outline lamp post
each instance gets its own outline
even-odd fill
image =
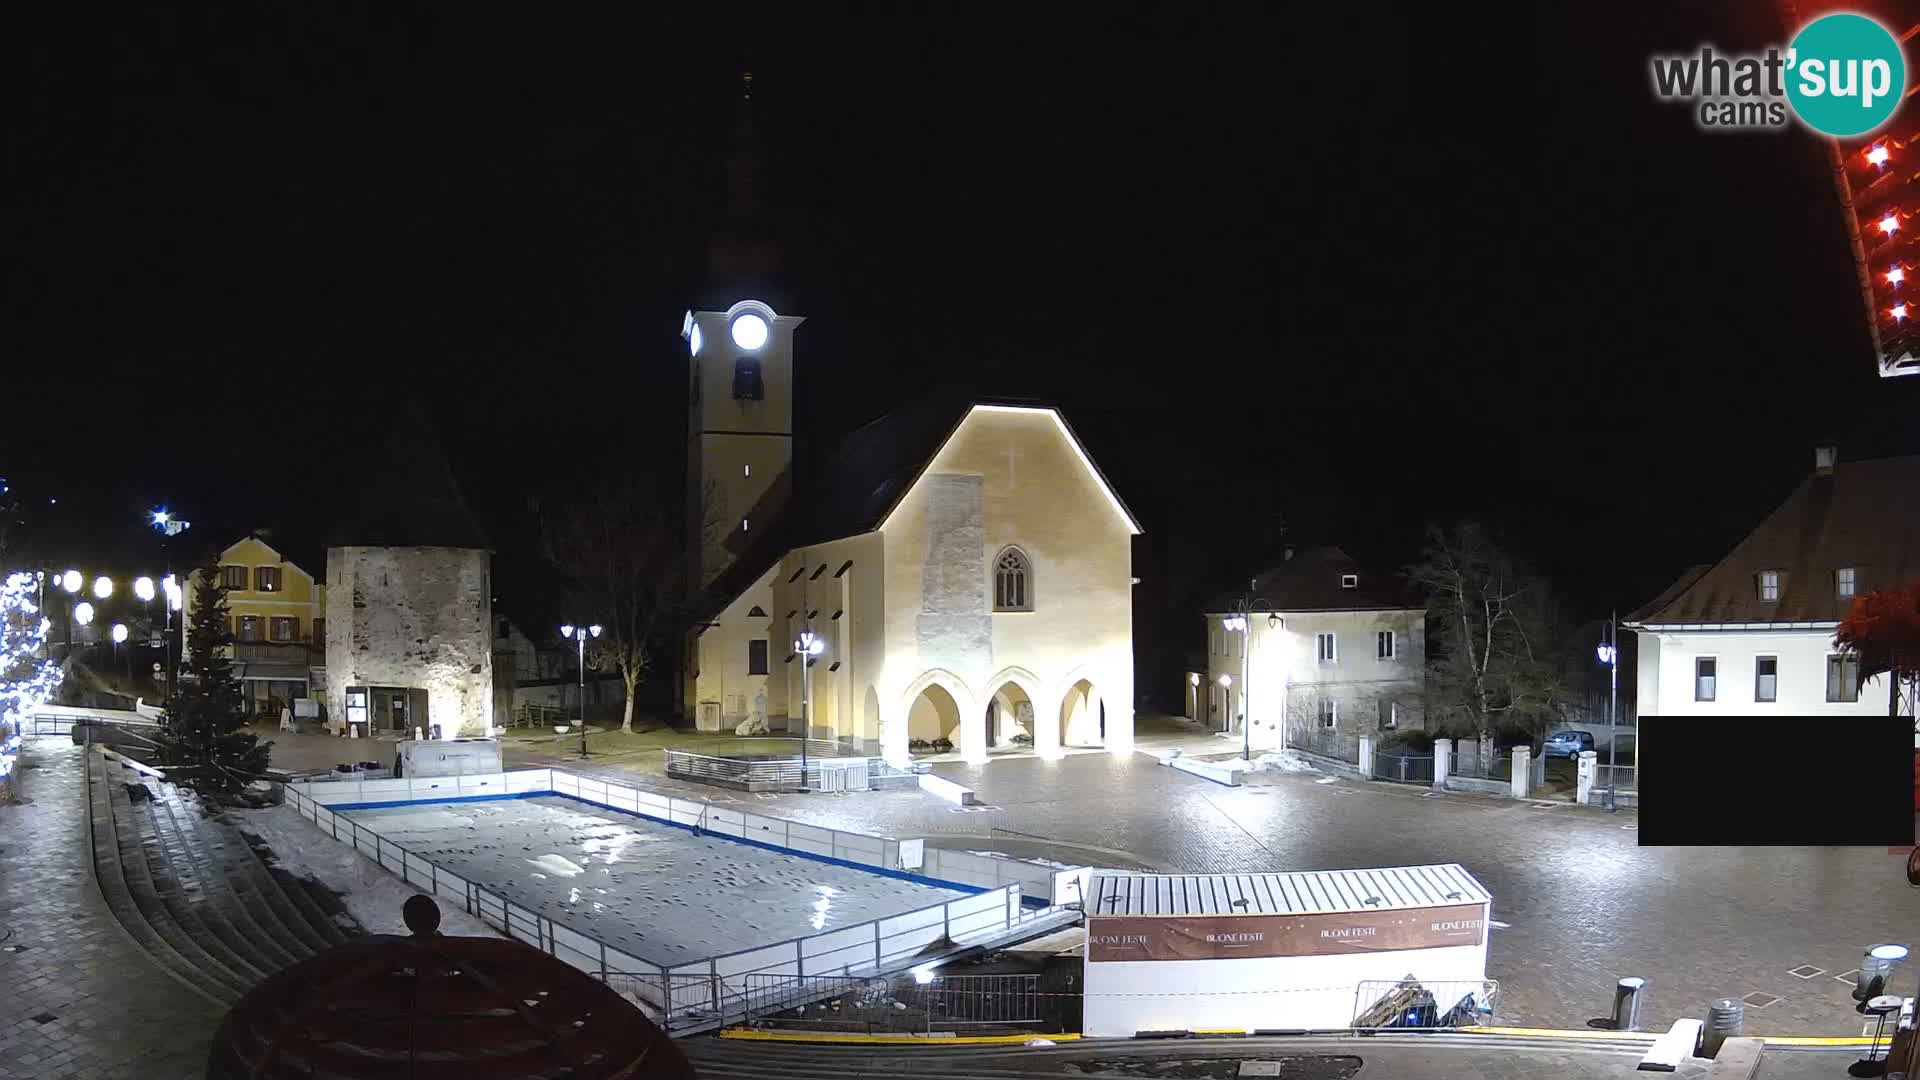
[[[826,641],[810,630],[802,632],[793,646],[802,663],[802,764],[801,785],[803,791],[807,789],[808,757],[808,743],[810,739],[810,665],[813,658],[823,654]]]
[[[1616,796],[1617,782],[1617,670],[1618,662],[1617,639],[1617,615],[1610,615],[1606,638],[1597,648],[1598,659],[1609,669],[1609,782],[1606,789],[1606,808],[1609,813],[1617,812]],[[1637,745],[1636,741],[1636,765],[1637,761]]]
[[[562,626],[560,631],[563,638],[571,639],[577,642],[578,656],[580,753],[583,758],[588,757],[587,732],[584,717],[584,650],[589,637],[596,638],[600,636],[603,628],[597,624],[578,627],[568,624]]]
[[[1223,628],[1230,632],[1237,631],[1242,635],[1241,706],[1240,724],[1243,737],[1243,759],[1252,764],[1250,739],[1251,715],[1248,693],[1250,682],[1251,627],[1250,616],[1257,612],[1266,612],[1270,630],[1279,627],[1283,621],[1268,601],[1256,600],[1257,581],[1250,579],[1247,593],[1230,605],[1229,612],[1223,619]],[[1279,725],[1281,751],[1286,750],[1286,734],[1283,716]],[[1231,680],[1223,675],[1221,685],[1228,688],[1231,684]]]
[[[172,571],[171,562],[171,540],[191,527],[192,523],[162,508],[151,512],[150,525],[162,534],[163,561],[166,572],[162,584],[168,600],[165,639],[167,674],[167,691],[170,696],[176,692],[178,676],[174,638],[173,613],[183,610],[183,592]]]

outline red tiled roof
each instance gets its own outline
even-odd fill
[[[1656,599],[1629,616],[1629,621],[1646,625],[1838,622],[1849,604],[1837,594],[1835,570],[1851,567],[1856,571],[1855,594],[1898,585],[1920,576],[1920,455],[1839,463],[1830,474],[1813,474],[1724,558],[1699,573],[1691,571]],[[1780,573],[1779,598],[1773,602],[1760,599],[1759,576],[1764,570]]]

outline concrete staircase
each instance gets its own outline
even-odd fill
[[[228,1008],[255,984],[284,967],[359,935],[359,928],[327,914],[309,893],[296,885],[286,888],[255,854],[235,827],[217,814],[208,817],[195,795],[127,766],[95,749],[87,761],[91,835],[96,878],[107,906],[131,938],[164,971],[207,1000]]]

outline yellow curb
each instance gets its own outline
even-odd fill
[[[1028,1034],[1024,1035],[932,1037],[908,1034],[889,1034],[867,1035],[840,1033],[782,1032],[730,1028],[719,1031],[719,1037],[729,1039],[806,1043],[828,1043],[870,1045],[923,1045],[928,1046],[1022,1044],[1035,1039],[1045,1039],[1056,1042],[1080,1040],[1080,1034]]]

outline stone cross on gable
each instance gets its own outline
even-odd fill
[[[1016,468],[1017,452],[1013,443],[1009,442],[1007,449],[1008,478],[1010,487],[1016,486]]]

